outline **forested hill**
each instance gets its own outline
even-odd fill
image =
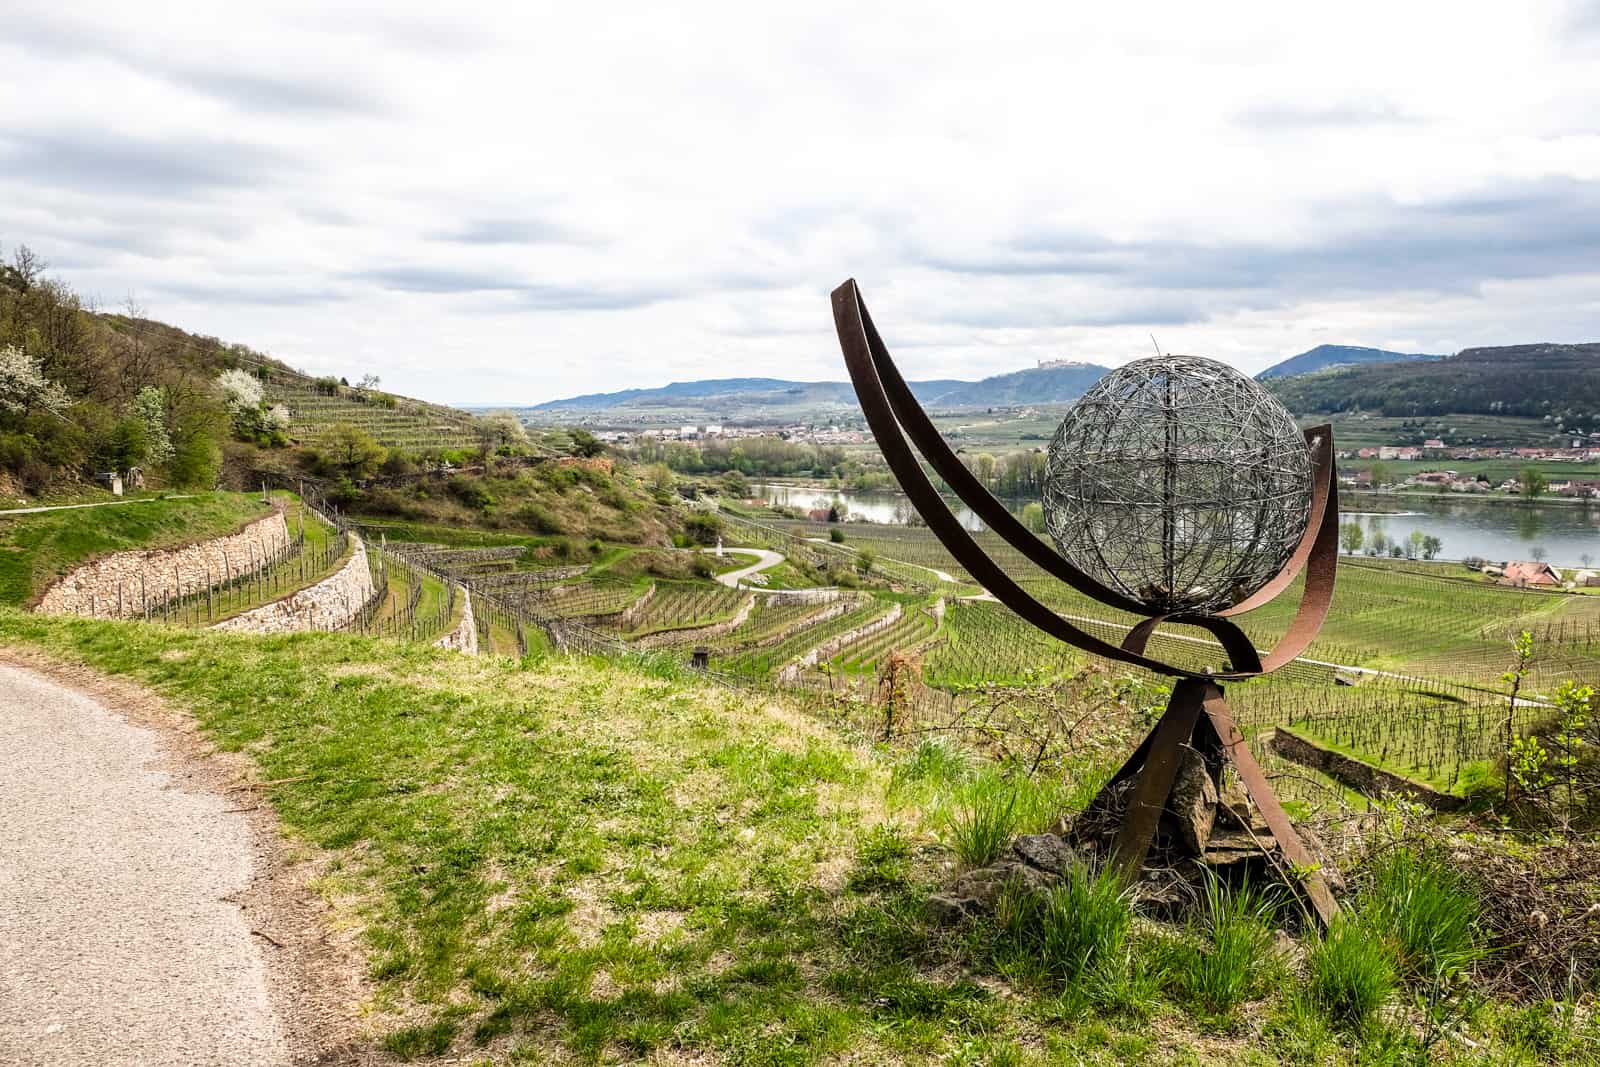
[[[1270,379],[1266,384],[1293,412],[1322,413],[1359,410],[1394,416],[1466,414],[1497,414],[1564,419],[1570,424],[1600,425],[1600,343],[1570,344],[1536,344],[1466,349],[1456,355],[1435,361],[1387,362],[1341,367],[1317,373]]]
[[[547,414],[608,412],[620,414],[667,410],[745,416],[759,412],[775,416],[811,409],[857,405],[852,385],[842,381],[807,382],[767,378],[739,378],[680,382],[656,388],[583,395],[539,404],[528,410]],[[1030,368],[973,382],[957,380],[926,380],[907,383],[920,401],[931,408],[963,408],[1071,402],[1109,369],[1094,364],[1068,364],[1059,366]]]
[[[1317,372],[1341,366],[1375,363],[1438,360],[1446,357],[1436,355],[1405,353],[1368,347],[1324,344],[1289,358],[1257,374],[1258,381]]]

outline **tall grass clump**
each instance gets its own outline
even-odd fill
[[[892,795],[914,794],[919,791],[939,791],[950,787],[964,780],[970,772],[972,761],[969,752],[956,742],[942,738],[923,738],[907,757],[893,768],[888,792]]]
[[[1044,891],[1031,891],[1015,883],[1001,895],[996,914],[998,937],[1006,962],[1017,969],[1041,979],[1068,987],[1090,985],[1114,988],[1126,974],[1129,965],[1128,938],[1134,914],[1131,895],[1113,868],[1094,869],[1076,862],[1064,872],[1060,883]]]
[[[1017,784],[990,770],[985,770],[960,783],[944,805],[940,819],[944,836],[963,863],[976,868],[991,864],[1007,851],[1021,821],[1023,805]]]
[[[945,840],[968,866],[986,866],[1005,854],[1016,834],[1042,832],[1056,823],[1064,812],[1069,785],[1047,778],[1030,777],[1014,769],[991,764],[946,787],[938,803],[936,820]]]
[[[1483,954],[1479,903],[1465,877],[1439,851],[1404,845],[1376,856],[1370,865],[1371,883],[1361,895],[1359,913],[1362,924],[1387,945],[1402,976],[1408,979],[1449,979],[1466,972]]]
[[[1313,946],[1308,956],[1308,992],[1319,1008],[1337,1025],[1356,1031],[1364,1030],[1395,989],[1397,978],[1395,967],[1386,946],[1355,917],[1342,914],[1335,918],[1329,929]]]
[[[1172,950],[1167,961],[1168,977],[1183,997],[1214,1018],[1227,1018],[1240,1003],[1265,993],[1275,972],[1272,925],[1277,906],[1273,898],[1248,886],[1232,890],[1215,877],[1208,877],[1199,915],[1190,921],[1190,939]]]

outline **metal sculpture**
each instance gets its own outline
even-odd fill
[[[1338,907],[1230,714],[1221,685],[1274,671],[1303,652],[1321,627],[1331,601],[1336,570],[1338,521],[1331,426],[1312,427],[1296,438],[1292,420],[1254,383],[1217,363],[1185,357],[1141,361],[1105,376],[1072,411],[1052,442],[1046,494],[1047,525],[1060,551],[1040,540],[982,486],[944,441],[895,367],[852,278],[832,293],[835,324],[854,388],[880,450],[913,505],[954,558],[991,594],[1041,631],[1089,652],[1176,679],[1166,712],[1100,795],[1134,784],[1113,848],[1115,861],[1130,880],[1140,873],[1187,747],[1197,750],[1210,766],[1229,760],[1323,922],[1330,921]],[[986,526],[1047,573],[1102,604],[1144,616],[1117,645],[1081,629],[1034,598],[985,553],[933,486],[913,447]],[[1223,669],[1189,669],[1147,655],[1148,640],[1163,622],[1200,626],[1215,637],[1229,660]],[[1281,593],[1303,572],[1306,579],[1301,603],[1287,633],[1264,656],[1231,618],[1260,606]]]

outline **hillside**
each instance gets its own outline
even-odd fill
[[[73,495],[110,473],[137,470],[151,488],[211,489],[219,484],[258,486],[263,474],[291,479],[305,475],[360,479],[386,465],[386,474],[402,473],[420,460],[461,462],[464,455],[489,446],[504,452],[549,452],[528,442],[520,428],[503,420],[476,420],[466,412],[381,391],[375,377],[352,386],[338,376],[312,377],[260,351],[150,319],[133,306],[125,313],[97,312],[66,284],[47,275],[45,262],[22,245],[0,268],[0,496]]]
[[[1284,360],[1257,374],[1257,380],[1265,380],[1318,372],[1338,367],[1364,364],[1437,360],[1446,358],[1440,355],[1405,353],[1367,347],[1324,344]]]
[[[858,410],[852,385],[843,381],[808,382],[765,378],[736,378],[672,383],[665,387],[590,394],[547,402],[521,410],[541,418],[613,418],[706,419],[731,422],[746,419],[806,418],[833,412],[855,414]],[[1092,364],[1027,369],[974,381],[944,379],[909,382],[917,398],[931,409],[975,408],[1073,401],[1109,368]]]
[[[1600,343],[1574,344],[1547,343],[1470,349],[1440,360],[1377,363],[1340,367],[1316,373],[1269,380],[1269,388],[1296,413],[1329,413],[1360,410],[1395,417],[1455,414],[1486,414],[1534,417],[1585,430],[1600,429]]]

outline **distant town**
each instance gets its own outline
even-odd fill
[[[1432,467],[1412,473],[1403,473],[1377,465],[1390,462],[1413,463],[1443,460],[1586,464],[1600,461],[1600,434],[1593,434],[1593,444],[1576,438],[1571,447],[1449,447],[1436,438],[1418,446],[1380,446],[1338,451],[1340,484],[1357,488],[1377,488],[1383,486],[1408,486],[1463,493],[1523,493],[1527,487],[1517,478],[1492,479],[1485,474]],[[1582,499],[1600,499],[1600,479],[1551,477],[1538,486],[1538,493]],[[1343,465],[1349,460],[1368,461],[1372,466]]]

